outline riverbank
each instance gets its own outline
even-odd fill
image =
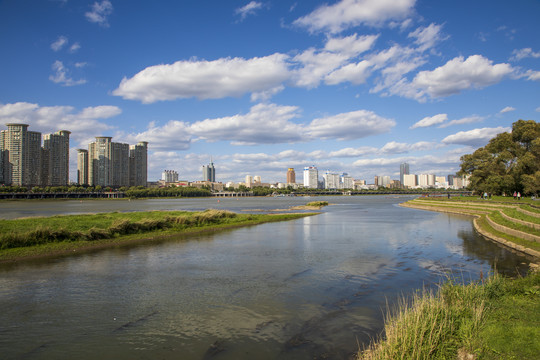
[[[358,360],[415,359],[457,359],[461,360],[488,359],[540,359],[540,276],[538,269],[524,278],[510,279],[496,274],[488,278],[465,285],[456,284],[450,281],[442,285],[437,292],[424,291],[413,295],[411,300],[405,299],[394,309],[390,309],[385,321],[385,331],[384,338],[358,353]]]
[[[314,215],[314,213],[262,214],[237,214],[229,211],[217,210],[208,210],[200,212],[172,211],[155,211],[120,213],[109,213],[78,215],[69,215],[9,220],[0,220],[0,262],[15,262],[27,259],[70,255],[107,248],[163,241],[171,238],[192,236],[197,234],[214,232],[246,226],[250,226],[270,222],[284,221]]]
[[[474,216],[474,228],[485,237],[514,250],[532,257],[537,264],[531,263],[530,274],[524,278],[510,279],[497,274],[466,285],[457,284],[451,280],[444,284],[436,292],[424,291],[413,295],[411,299],[403,299],[395,309],[389,309],[386,317],[384,335],[365,349],[359,352],[358,359],[367,360],[401,358],[427,359],[436,358],[479,359],[519,359],[540,358],[540,345],[537,340],[540,336],[540,273],[538,263],[540,256],[539,232],[540,224],[540,210],[530,204],[514,203],[505,198],[492,201],[470,197],[457,199],[431,198],[419,198],[399,205],[416,209]]]
[[[426,197],[416,199],[400,204],[400,206],[424,210],[464,215],[474,217],[474,227],[483,236],[514,251],[522,253],[533,258],[536,263],[540,262],[540,211],[530,199],[522,202],[505,197],[494,197],[490,200],[485,200],[477,197],[443,198],[430,198]]]

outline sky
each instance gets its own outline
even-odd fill
[[[0,129],[13,122],[30,124],[29,129],[47,134],[62,130],[70,130],[70,179],[76,181],[76,148],[86,149],[96,136],[113,136],[113,141],[126,143],[149,142],[148,181],[158,181],[164,169],[177,171],[181,180],[202,180],[202,166],[214,162],[217,182],[243,181],[246,175],[261,176],[263,182],[286,182],[287,168],[295,168],[299,183],[305,166],[317,166],[320,177],[324,172],[343,173],[372,184],[376,175],[399,179],[400,163],[408,162],[411,173],[444,176],[458,172],[461,156],[487,144],[496,134],[511,130],[512,122],[539,118],[540,111],[540,0],[331,0],[323,1],[251,0],[150,0],[0,0]]]

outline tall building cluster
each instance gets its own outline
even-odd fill
[[[47,134],[43,136],[43,146],[42,142],[42,133],[28,130],[29,125],[20,123],[8,123],[7,130],[0,131],[0,183],[5,185],[24,186],[30,187],[37,186],[64,186],[69,184],[69,141],[70,131],[61,130],[53,134]]]
[[[112,142],[112,137],[96,137],[95,141],[89,144],[88,150],[82,149],[78,149],[78,161],[77,182],[81,185],[100,186],[104,187],[139,186],[147,186],[147,169],[148,165],[147,158],[147,142],[140,142],[134,145]]]
[[[202,167],[202,171],[203,179],[204,182],[215,182],[215,168],[213,163],[211,159],[211,161],[210,164]]]

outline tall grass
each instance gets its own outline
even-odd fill
[[[449,281],[441,286],[438,291],[426,290],[413,294],[410,299],[402,298],[394,308],[389,310],[385,318],[385,332],[377,342],[373,342],[365,349],[359,353],[358,358],[367,360],[384,359],[455,359],[459,354],[471,354],[474,350],[475,335],[479,331],[486,313],[486,305],[491,298],[501,295],[504,291],[504,280],[500,275],[495,275],[482,282],[476,282],[465,285],[459,285]]]
[[[68,230],[64,228],[53,229],[49,227],[39,226],[36,229],[24,232],[11,232],[5,233],[0,236],[0,250],[12,248],[33,246],[52,242],[71,241],[90,241],[114,238],[118,236],[162,230],[169,228],[184,229],[188,227],[195,227],[221,223],[237,217],[237,214],[229,211],[217,210],[207,210],[202,212],[193,213],[189,215],[169,216],[165,216],[161,218],[144,218],[138,221],[133,221],[126,218],[117,219],[111,225],[106,228],[101,228],[94,226],[85,231],[77,230]]]

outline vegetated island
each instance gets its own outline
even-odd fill
[[[200,212],[174,211],[120,212],[77,215],[63,215],[48,217],[25,218],[10,220],[0,220],[0,262],[14,262],[27,259],[67,255],[106,248],[162,241],[183,236],[187,238],[192,235],[272,222],[291,220],[314,215],[315,213],[257,214],[240,214],[223,210],[207,210]]]
[[[530,275],[516,279],[506,278],[499,274],[480,276],[480,280],[465,285],[457,283],[450,279],[436,291],[424,291],[413,295],[411,299],[404,299],[393,309],[389,309],[385,319],[384,336],[358,352],[358,359],[366,360],[399,358],[408,359],[540,359],[540,273],[538,263],[540,259],[540,210],[531,199],[518,200],[503,196],[483,199],[477,197],[443,198],[420,198],[401,204],[406,207],[474,216],[474,228],[484,236],[503,245],[532,257]]]

